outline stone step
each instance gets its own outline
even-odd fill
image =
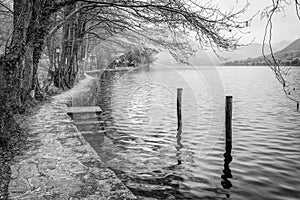
[[[84,135],[101,134],[104,134],[108,131],[104,130],[100,130],[96,131],[80,131],[81,134]]]
[[[94,121],[95,121],[103,118],[101,116],[94,113],[85,113],[83,114],[73,114],[73,118],[71,118],[75,121],[87,120]]]
[[[76,125],[103,125],[104,123],[104,121],[74,121],[73,123]]]
[[[100,115],[102,113],[102,109],[98,106],[85,106],[83,107],[68,107],[66,108],[66,112],[72,119],[74,114],[85,114],[94,113],[98,115]]]
[[[87,132],[85,131],[96,132],[102,130],[104,130],[104,126],[98,125],[99,124],[95,125],[95,124],[88,125],[84,124],[86,125],[76,125],[77,129],[81,132]]]

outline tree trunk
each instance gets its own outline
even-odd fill
[[[14,29],[9,49],[7,50],[7,54],[0,57],[0,123],[0,142],[3,144],[8,140],[13,130],[13,114],[18,112],[19,108],[21,107],[20,92],[21,81],[22,63],[23,59],[25,55],[26,31],[25,31],[29,25],[29,17],[31,14],[31,9],[32,5],[29,1],[26,0],[22,1],[18,1],[14,2]],[[22,18],[20,13],[25,14]]]
[[[47,92],[49,87],[53,82],[54,84],[54,72],[57,68],[57,57],[55,49],[58,45],[58,40],[56,35],[54,35],[52,36],[47,38],[46,43],[47,52],[50,64],[49,68],[48,69],[47,77],[43,85],[43,89],[46,93]],[[51,24],[55,25],[57,22],[57,14],[54,14]],[[53,28],[52,26],[51,28]]]
[[[28,99],[28,97],[32,89],[33,79],[33,48],[31,44],[29,48],[28,46],[28,50],[25,53],[25,57],[23,60],[22,66],[21,83],[21,87],[20,87],[22,91],[21,96],[21,102],[25,103]]]
[[[63,27],[62,44],[62,50],[61,57],[59,65],[60,70],[55,71],[56,75],[60,77],[60,84],[57,80],[54,85],[59,88],[59,85],[62,89],[66,88],[70,88],[74,85],[78,71],[78,58],[81,59],[82,55],[82,47],[84,35],[85,25],[86,24],[84,10],[71,17],[66,21]],[[77,8],[75,4],[66,7],[64,13],[65,18]]]
[[[14,7],[13,32],[11,41],[5,55],[0,56],[0,132],[0,140],[6,140],[2,138],[8,138],[13,128],[16,124],[11,123],[13,120],[12,115],[19,112],[23,102],[27,100],[29,91],[35,91],[35,97],[40,97],[40,88],[38,82],[37,70],[39,61],[42,51],[45,37],[48,31],[50,14],[55,11],[53,1],[47,0],[42,0],[38,1],[34,0],[14,0]]]

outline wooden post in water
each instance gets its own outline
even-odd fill
[[[182,99],[182,91],[183,89],[181,88],[177,88],[177,113],[178,125],[178,129],[176,130],[181,130],[182,126],[182,115],[181,111]]]
[[[226,140],[225,138],[226,143],[226,147],[225,145],[226,151],[227,151],[231,152],[232,144],[232,101],[233,97],[231,96],[226,96],[226,106],[225,111],[226,115],[225,120],[225,134]]]
[[[299,111],[299,102],[297,102],[297,111]]]

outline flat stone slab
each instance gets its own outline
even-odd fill
[[[93,131],[83,131],[79,132],[83,135],[92,134],[105,134],[108,132],[105,130],[100,130],[95,132]]]
[[[126,71],[133,70],[136,68],[132,67],[118,67],[114,69],[104,69],[104,71]]]
[[[66,109],[66,113],[69,114],[77,114],[92,113],[100,114],[102,113],[102,109],[100,107],[96,106],[91,106],[85,107],[86,106],[82,107],[69,107]]]
[[[104,124],[104,121],[74,121],[74,124],[77,125],[100,125]]]
[[[139,68],[133,67],[117,67],[114,69],[107,69],[109,68],[97,70],[90,70],[85,72],[89,74],[96,73],[108,72],[113,71],[129,71],[134,70]]]

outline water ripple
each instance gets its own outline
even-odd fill
[[[104,117],[108,140],[104,140],[101,148],[95,148],[98,153],[132,191],[141,199],[279,199],[300,199],[300,114],[295,112],[292,103],[286,99],[271,72],[266,68],[230,68],[230,70],[218,69],[226,92],[234,96],[232,161],[228,163],[224,162],[224,99],[212,101],[211,92],[207,86],[207,82],[191,69],[161,69],[154,66],[147,71],[125,73],[117,72],[104,77],[100,80],[97,98],[99,104],[106,113]],[[176,87],[183,87],[183,125],[182,132],[177,133],[176,110]],[[207,77],[211,72],[208,68],[202,71]],[[300,70],[296,70],[298,77],[300,77]],[[97,144],[92,142],[92,146]]]

